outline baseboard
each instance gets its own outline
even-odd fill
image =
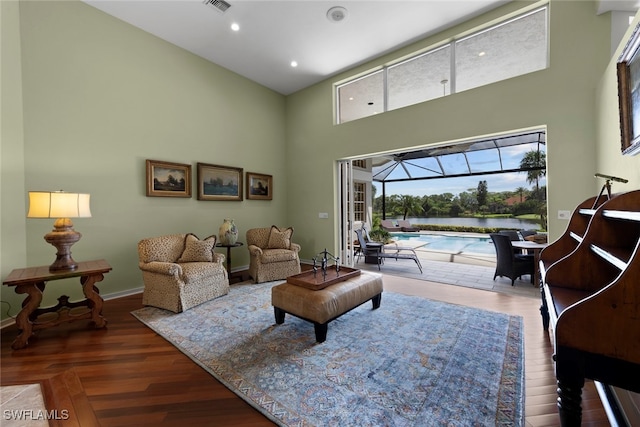
[[[0,329],[4,329],[4,328],[12,325],[15,324],[15,319],[13,318],[9,318],[2,320],[2,322],[0,324]]]

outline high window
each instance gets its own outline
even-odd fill
[[[338,98],[341,122],[345,122],[376,114],[385,111],[384,106],[384,86],[383,81],[384,75],[383,71],[377,71],[369,74],[361,78],[354,80],[349,83],[338,88]]]
[[[387,68],[388,106],[389,111],[447,95],[451,89],[448,84],[451,73],[451,46],[447,46],[428,52]]]
[[[499,24],[467,36],[454,38],[454,41],[351,80],[336,86],[337,96],[337,122],[342,123],[445,96],[492,83],[543,69],[548,66],[548,10],[544,7],[505,21]]]
[[[547,22],[546,9],[542,9],[503,23],[455,42],[455,49],[456,91],[459,92],[543,69],[547,67]]]

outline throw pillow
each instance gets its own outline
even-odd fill
[[[216,242],[216,235],[210,236],[203,240],[199,240],[199,238],[193,234],[190,233],[185,236],[185,247],[181,256],[177,262],[213,262],[213,253]]]
[[[272,225],[269,236],[267,247],[269,249],[289,249],[291,245],[291,239],[294,231],[292,227],[290,227],[284,230],[280,230],[279,228],[274,225]]]

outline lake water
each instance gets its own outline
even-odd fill
[[[411,223],[416,224],[453,225],[463,226],[486,227],[490,227],[510,229],[529,229],[540,230],[540,226],[536,220],[530,220],[514,218],[479,218],[457,217],[453,218],[449,217],[440,217],[418,218],[410,217],[406,219]],[[401,217],[395,219],[402,219]]]

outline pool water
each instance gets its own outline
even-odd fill
[[[457,253],[462,252],[491,255],[495,255],[495,250],[490,237],[462,236],[452,235],[430,234],[402,233],[392,233],[392,236],[400,241],[407,240],[414,242],[423,242],[427,245],[420,249],[444,251]]]

